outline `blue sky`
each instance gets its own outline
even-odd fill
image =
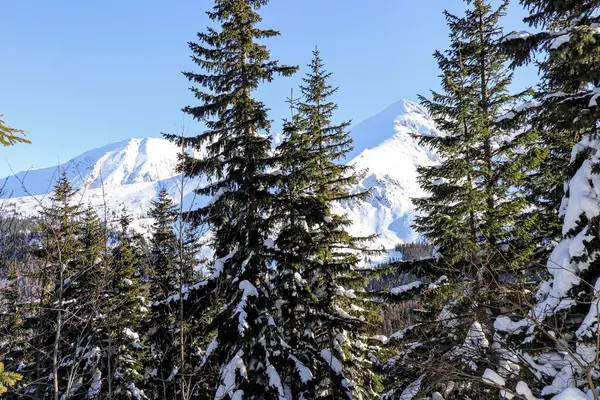
[[[0,67],[0,111],[10,125],[27,130],[32,144],[0,149],[0,177],[25,169],[57,165],[87,150],[131,137],[157,137],[162,132],[181,132],[182,126],[186,126],[186,134],[193,135],[200,131],[200,125],[181,113],[181,107],[196,103],[181,72],[194,69],[187,43],[209,24],[204,11],[212,7],[212,0],[115,0],[89,1],[5,0],[2,5],[3,22],[0,26],[0,48],[2,52]],[[273,0],[263,11],[263,26],[281,31],[281,36],[268,42],[273,57],[283,63],[304,66],[310,61],[312,49],[318,44],[328,69],[334,73],[333,83],[338,86],[339,120],[350,119],[357,123],[375,114],[402,98],[415,100],[418,93],[426,94],[430,88],[437,88],[439,71],[431,55],[435,49],[444,49],[447,43],[447,30],[442,13],[444,9],[459,13],[466,7],[461,0]],[[288,114],[284,101],[291,88],[299,83],[303,69],[296,77],[277,80],[261,89],[258,94],[272,110],[271,115],[276,130],[280,120]],[[507,30],[522,29],[523,11],[515,4],[504,21]],[[517,73],[516,86],[534,83],[532,70]]]

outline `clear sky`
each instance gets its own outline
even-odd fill
[[[70,0],[3,0],[0,30],[0,112],[12,126],[27,130],[32,144],[0,149],[0,177],[26,169],[57,165],[87,150],[132,137],[157,137],[162,132],[179,133],[183,124],[189,136],[198,133],[202,127],[180,112],[183,106],[196,104],[181,71],[194,69],[187,44],[210,23],[204,12],[212,7],[211,0],[112,0],[92,1]],[[463,0],[273,0],[262,11],[264,27],[280,30],[281,36],[268,42],[273,58],[287,64],[304,66],[310,61],[312,48],[318,45],[328,69],[334,73],[333,84],[341,86],[337,98],[340,118],[360,122],[403,98],[416,101],[416,95],[437,87],[439,70],[431,55],[435,49],[444,49],[447,43],[447,30],[442,13],[444,9],[459,13],[465,8]],[[280,120],[288,114],[284,101],[306,68],[295,77],[277,80],[260,90],[259,95],[272,110],[271,115],[276,130]],[[515,4],[504,21],[507,31],[522,28],[523,11]],[[532,82],[533,72],[526,71],[517,74],[516,86]]]

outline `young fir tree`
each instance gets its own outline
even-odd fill
[[[281,221],[281,229],[275,242],[278,255],[278,267],[282,302],[281,311],[282,325],[289,338],[288,344],[296,351],[293,368],[299,368],[298,363],[312,372],[310,384],[298,381],[290,383],[292,393],[299,398],[370,398],[376,396],[379,389],[372,362],[366,355],[369,351],[376,352],[367,343],[370,304],[363,294],[367,277],[356,270],[364,244],[369,238],[355,238],[346,231],[349,224],[348,218],[331,213],[335,202],[358,200],[364,197],[364,193],[351,194],[350,190],[357,181],[357,175],[353,168],[340,162],[351,148],[352,141],[347,130],[350,123],[333,124],[332,119],[337,106],[330,98],[338,90],[329,83],[331,75],[325,69],[319,53],[316,49],[302,88],[302,97],[297,103],[290,99],[294,116],[284,125],[284,140],[278,148],[281,203],[274,213]]]
[[[269,399],[285,397],[280,372],[287,362],[287,350],[283,344],[279,329],[271,317],[276,301],[270,294],[270,267],[272,258],[265,244],[274,226],[268,215],[274,196],[268,169],[272,164],[270,154],[271,140],[268,134],[270,126],[265,105],[252,96],[261,82],[273,80],[276,75],[290,76],[297,67],[282,66],[270,59],[269,50],[258,41],[279,35],[277,31],[258,28],[261,18],[258,11],[268,0],[216,0],[209,17],[220,26],[198,34],[199,42],[190,44],[194,59],[202,71],[185,73],[189,80],[200,86],[192,89],[201,105],[186,107],[184,111],[206,124],[208,131],[196,137],[182,139],[184,143],[199,149],[205,145],[206,156],[202,161],[186,155],[181,167],[188,176],[206,176],[209,184],[198,190],[198,194],[215,196],[210,203],[193,214],[198,222],[206,222],[211,229],[216,262],[210,278],[195,286],[186,296],[188,302],[198,304],[219,311],[211,324],[214,334],[197,374],[206,374],[205,384],[216,398],[260,398]]]
[[[515,216],[523,212],[528,203],[518,190],[526,168],[512,163],[501,144],[507,139],[506,132],[498,127],[495,121],[512,100],[506,91],[512,76],[505,66],[506,57],[497,49],[503,34],[499,22],[509,4],[506,0],[495,10],[487,0],[467,1],[468,7],[463,17],[445,13],[450,31],[450,48],[445,52],[436,52],[435,56],[442,72],[442,92],[433,92],[431,99],[422,98],[422,102],[444,135],[421,137],[421,141],[435,150],[441,159],[440,165],[419,168],[419,182],[431,197],[414,200],[420,214],[416,218],[416,228],[438,249],[439,258],[413,263],[398,263],[403,272],[414,272],[421,280],[389,290],[388,296],[402,302],[407,299],[418,300],[421,304],[415,316],[417,324],[393,335],[389,344],[399,343],[396,356],[392,357],[385,366],[391,398],[415,393],[421,396],[431,396],[438,390],[447,399],[475,398],[480,395],[493,396],[492,392],[497,390],[481,381],[481,376],[493,357],[493,350],[490,345],[494,316],[502,306],[509,305],[518,294],[510,290],[510,285],[498,285],[507,276],[516,281],[515,271],[536,248],[529,227],[515,224]]]
[[[598,129],[600,110],[597,106],[600,63],[599,32],[600,6],[597,2],[578,0],[522,0],[530,14],[525,22],[544,30],[534,34],[523,32],[509,36],[506,46],[513,55],[517,65],[530,61],[537,52],[541,83],[535,101],[522,106],[532,112],[524,117],[525,123],[550,131],[555,139],[562,135],[564,141],[580,140],[573,148],[566,177],[565,194],[559,211],[564,221],[562,231],[563,239],[553,250],[547,264],[548,279],[541,282],[534,305],[525,318],[525,312],[514,312],[512,320],[507,317],[499,318],[496,325],[507,334],[508,340],[503,346],[511,360],[524,360],[515,371],[498,371],[506,377],[509,386],[521,379],[533,397],[580,398],[598,399],[600,395],[598,384],[600,369],[598,358],[598,304],[600,283],[600,197],[598,192],[600,164]],[[566,156],[564,149],[549,143],[550,149]]]
[[[148,215],[154,220],[151,229],[152,235],[150,241],[150,262],[152,270],[151,286],[153,295],[156,299],[165,298],[177,292],[179,287],[178,268],[179,240],[175,231],[175,225],[177,221],[179,213],[177,208],[168,194],[167,190],[163,188],[159,193],[158,199],[152,202],[152,207]]]
[[[112,249],[107,276],[106,289],[107,297],[103,305],[103,319],[99,324],[99,329],[103,334],[102,372],[105,377],[100,391],[113,399],[146,399],[143,388],[143,377],[142,372],[146,351],[142,329],[142,319],[149,313],[145,303],[145,292],[139,279],[141,260],[140,250],[135,246],[135,237],[130,230],[131,217],[124,210],[119,220],[120,228],[117,245]]]
[[[100,377],[98,367],[100,352],[98,339],[93,324],[100,314],[100,300],[102,296],[98,289],[102,287],[101,257],[104,243],[96,238],[102,235],[98,219],[92,212],[84,210],[75,197],[77,192],[70,184],[64,172],[57,183],[51,198],[52,204],[43,210],[41,223],[39,228],[41,244],[35,255],[43,265],[41,273],[47,276],[46,293],[42,298],[40,321],[37,333],[40,337],[38,354],[36,398],[50,398],[57,399],[63,396],[75,396],[84,393],[92,397],[99,393]]]
[[[150,267],[151,271],[150,290],[150,297],[152,301],[159,301],[178,293],[180,288],[179,261],[179,241],[175,228],[179,214],[178,210],[165,188],[159,192],[158,200],[152,202],[152,207],[149,214],[154,220],[151,231],[150,244]],[[148,333],[148,339],[151,346],[151,355],[146,373],[149,386],[147,392],[150,397],[178,398],[177,393],[182,390],[180,376],[176,376],[180,363],[178,356],[178,345],[180,345],[178,304],[169,304],[164,307],[157,308],[150,314]]]

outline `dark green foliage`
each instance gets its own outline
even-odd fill
[[[190,309],[181,312],[179,303],[168,303],[163,307],[156,307],[146,322],[150,352],[145,373],[147,382],[146,394],[150,397],[173,398],[188,393],[190,385],[186,388],[186,383],[182,379],[195,356],[197,345],[203,338],[199,331],[203,327],[195,318],[194,312]],[[173,203],[166,190],[162,189],[149,214],[153,219],[150,241],[150,267],[151,275],[149,292],[152,303],[163,300],[170,296],[181,295],[193,279],[194,269],[198,263],[196,259],[198,248],[197,239],[193,229],[181,219],[180,210]],[[189,374],[193,382],[198,380],[193,374]],[[189,335],[194,329],[196,337]],[[182,361],[182,347],[184,351],[184,361]],[[186,367],[181,368],[182,362]]]
[[[106,286],[105,290],[107,295],[104,299],[102,313],[104,315],[97,329],[102,332],[103,340],[102,370],[104,377],[100,393],[106,393],[116,399],[128,399],[135,398],[144,392],[143,379],[143,363],[147,353],[147,345],[144,339],[142,320],[147,315],[148,311],[145,292],[140,281],[140,270],[142,254],[136,243],[137,239],[130,229],[131,217],[124,212],[120,218],[120,231],[118,235],[118,243],[111,251],[109,262],[109,269],[106,273]]]
[[[276,280],[277,294],[282,303],[280,307],[282,326],[297,360],[310,369],[314,378],[308,384],[291,377],[288,383],[296,397],[313,398],[317,392],[323,397],[368,398],[374,397],[379,388],[376,376],[372,372],[372,361],[367,358],[367,351],[375,351],[363,342],[370,326],[366,319],[372,317],[367,309],[372,307],[364,292],[367,276],[356,270],[367,238],[355,238],[345,230],[350,223],[345,217],[332,214],[332,208],[335,202],[361,199],[366,194],[349,192],[358,179],[354,169],[339,162],[351,148],[352,141],[347,130],[349,123],[333,124],[332,119],[337,106],[330,98],[338,90],[329,84],[330,74],[324,68],[319,53],[316,49],[301,91],[302,95],[298,102],[291,98],[292,119],[285,122],[283,140],[277,151],[278,162],[279,198],[273,213],[281,225],[275,244],[279,275]],[[341,370],[329,366],[340,363]]]
[[[495,275],[499,264],[518,265],[533,249],[527,241],[530,235],[526,230],[514,225],[513,217],[523,210],[528,203],[514,188],[521,183],[525,170],[514,165],[500,147],[509,135],[494,123],[497,118],[510,103],[511,97],[506,93],[512,77],[503,65],[507,59],[498,52],[498,41],[503,37],[498,22],[506,7],[506,2],[496,11],[486,2],[474,1],[463,19],[446,13],[451,33],[451,48],[444,53],[436,52],[435,56],[442,71],[443,93],[432,92],[432,100],[422,98],[423,103],[445,135],[441,137],[420,137],[423,143],[432,147],[443,160],[440,166],[420,168],[419,184],[431,194],[430,198],[414,200],[421,215],[416,220],[416,227],[434,244],[447,262],[471,261],[476,269],[488,268],[487,275]]]
[[[508,273],[515,282],[515,273],[537,248],[533,235],[536,226],[514,223],[529,205],[521,189],[528,166],[513,162],[513,155],[504,145],[510,139],[509,132],[495,122],[513,100],[507,92],[512,76],[505,66],[507,59],[499,50],[499,43],[503,36],[499,21],[508,5],[506,0],[496,10],[485,0],[468,1],[465,15],[460,17],[445,12],[450,32],[450,49],[434,54],[441,70],[442,92],[432,92],[432,99],[420,98],[444,136],[420,136],[421,143],[431,147],[441,158],[441,165],[419,168],[419,183],[432,196],[414,201],[420,215],[416,217],[416,227],[436,248],[436,258],[396,263],[397,273],[409,273],[417,277],[412,283],[398,286],[387,293],[386,298],[403,303],[416,302],[413,325],[394,334],[390,343],[397,353],[384,366],[392,398],[413,388],[422,396],[431,396],[437,391],[445,394],[444,399],[486,398],[497,396],[496,391],[481,384],[479,377],[490,364],[491,353],[488,338],[497,312],[518,297],[505,285],[499,285]]]
[[[152,233],[150,241],[150,262],[152,271],[151,278],[152,294],[155,299],[165,298],[178,291],[179,285],[178,267],[179,241],[175,229],[175,224],[178,218],[178,210],[169,196],[166,190],[162,189],[157,200],[152,202],[152,208],[148,215],[153,218]]]
[[[182,169],[187,176],[206,176],[210,183],[196,192],[202,195],[214,195],[213,201],[192,214],[197,222],[205,222],[212,230],[216,264],[210,279],[195,287],[186,297],[189,302],[203,305],[202,311],[220,310],[210,325],[216,332],[212,348],[194,373],[206,376],[205,385],[220,398],[230,398],[243,392],[245,397],[276,398],[284,395],[275,378],[287,362],[285,349],[277,327],[268,323],[275,304],[270,292],[268,267],[273,260],[264,244],[274,226],[267,215],[273,199],[271,178],[267,171],[273,163],[269,154],[271,140],[268,135],[270,126],[265,105],[254,98],[253,93],[261,83],[270,81],[277,75],[289,76],[298,68],[279,65],[270,59],[269,50],[258,41],[279,35],[276,31],[257,28],[261,20],[258,10],[268,2],[264,0],[217,0],[208,16],[220,26],[220,30],[209,28],[198,36],[198,43],[190,43],[194,61],[201,69],[200,73],[186,72],[187,79],[200,86],[191,89],[201,105],[185,107],[184,111],[205,124],[209,130],[196,137],[181,140],[197,149],[205,147],[207,156],[201,161],[188,156],[182,160]],[[240,374],[241,365],[245,366],[246,374]]]
[[[97,218],[91,211],[83,209],[76,197],[77,192],[72,187],[63,173],[54,190],[51,205],[43,210],[41,222],[39,226],[41,245],[35,254],[44,267],[38,280],[42,288],[39,320],[36,332],[39,337],[39,350],[37,354],[36,370],[38,385],[35,390],[46,398],[52,398],[56,395],[86,393],[90,390],[94,391],[94,377],[97,373],[100,360],[99,340],[94,331],[94,324],[99,310],[102,293],[96,289],[102,286],[101,256],[104,246],[101,240],[101,227]]]
[[[525,134],[537,139],[536,147],[546,154],[538,175],[540,179],[532,182],[531,193],[548,212],[545,216],[555,238],[562,236],[562,241],[554,250],[548,262],[549,279],[540,286],[533,313],[536,317],[535,325],[528,330],[527,341],[515,334],[507,334],[507,347],[512,346],[531,357],[538,358],[565,351],[578,360],[572,367],[574,385],[585,391],[594,387],[598,368],[597,360],[584,356],[585,352],[597,347],[598,327],[581,321],[586,314],[597,314],[598,260],[599,254],[596,182],[598,141],[597,131],[600,112],[596,104],[600,62],[598,25],[600,5],[597,1],[577,0],[556,1],[522,0],[529,13],[526,22],[543,30],[538,33],[508,37],[505,47],[517,66],[534,61],[539,68],[540,82],[533,93],[533,101],[510,122],[524,128]],[[560,373],[557,368],[532,381],[530,385],[535,396],[552,389],[553,375]],[[561,232],[557,221],[566,214],[567,218]],[[525,317],[514,311],[510,316],[519,320]],[[529,373],[535,373],[528,364],[522,366]],[[590,209],[586,204],[595,204]]]

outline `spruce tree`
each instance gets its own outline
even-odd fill
[[[271,323],[275,302],[270,293],[269,269],[272,259],[264,245],[273,227],[267,214],[273,199],[272,186],[267,170],[272,163],[269,155],[271,140],[268,134],[270,126],[265,105],[252,97],[261,82],[273,80],[276,75],[288,76],[295,72],[296,67],[281,66],[270,58],[268,49],[257,41],[279,35],[276,31],[258,28],[261,18],[258,12],[267,0],[217,0],[209,17],[221,26],[219,30],[211,28],[198,35],[199,43],[190,43],[194,61],[202,68],[200,73],[184,73],[189,80],[201,86],[191,89],[202,104],[184,108],[185,112],[206,124],[208,130],[197,137],[184,139],[185,144],[198,148],[206,145],[206,156],[202,161],[186,156],[181,167],[188,176],[207,176],[209,183],[196,192],[202,195],[213,195],[213,201],[193,214],[197,221],[206,222],[212,231],[215,254],[215,267],[209,279],[197,285],[186,296],[188,300],[219,310],[211,325],[215,332],[199,369],[207,374],[206,384],[217,398],[285,398],[280,373],[286,358],[279,328]]]
[[[282,227],[275,242],[279,254],[278,267],[282,281],[282,323],[299,360],[312,371],[313,380],[310,385],[296,385],[298,396],[318,397],[369,398],[375,396],[379,389],[372,363],[365,355],[370,351],[376,352],[367,344],[370,301],[366,300],[364,289],[368,276],[357,271],[365,245],[369,238],[354,237],[346,231],[351,222],[345,217],[331,212],[335,204],[344,201],[360,201],[367,193],[351,193],[351,189],[358,180],[355,169],[340,162],[351,149],[352,141],[348,131],[349,121],[338,124],[331,122],[337,106],[331,99],[338,89],[329,84],[331,74],[325,70],[319,51],[315,50],[297,102],[290,99],[294,116],[284,125],[284,142],[278,147],[281,187],[281,205],[274,213],[281,221]]]
[[[431,147],[442,158],[439,165],[419,168],[419,183],[431,196],[413,200],[419,212],[415,226],[436,248],[438,255],[435,259],[395,264],[402,272],[415,274],[419,280],[389,290],[386,295],[389,299],[418,301],[421,305],[415,315],[416,324],[394,334],[388,342],[398,353],[383,366],[388,379],[389,397],[415,395],[428,396],[444,394],[445,399],[460,399],[480,395],[493,397],[498,390],[480,379],[495,354],[489,342],[493,332],[494,315],[520,295],[507,284],[501,284],[507,275],[513,283],[517,281],[516,271],[536,248],[530,226],[516,224],[516,218],[529,204],[519,189],[526,171],[523,165],[513,163],[504,145],[510,135],[495,122],[513,100],[506,90],[513,76],[506,66],[506,56],[498,50],[503,34],[499,21],[509,4],[506,0],[497,8],[493,8],[488,0],[467,1],[468,7],[463,17],[444,12],[450,31],[450,47],[447,51],[434,53],[441,72],[442,92],[432,92],[432,99],[420,98],[443,135],[419,137],[422,143]]]
[[[37,330],[40,340],[38,351],[37,380],[35,384],[40,386],[36,389],[38,398],[58,399],[62,396],[75,396],[84,393],[92,397],[99,394],[102,376],[99,369],[100,353],[99,340],[93,325],[100,314],[100,304],[101,294],[97,289],[102,287],[101,254],[103,247],[102,241],[96,238],[102,234],[98,219],[91,211],[87,211],[77,202],[76,193],[63,172],[56,185],[51,199],[52,203],[42,211],[42,221],[39,228],[41,241],[40,248],[36,250],[36,256],[43,265],[42,274],[47,276],[46,292],[42,298],[40,321]]]
[[[157,200],[153,201],[149,216],[153,218],[150,241],[150,267],[151,271],[150,290],[150,300],[156,302],[178,293],[180,288],[179,263],[179,240],[174,228],[178,218],[178,210],[164,187],[160,192]],[[178,352],[177,348],[180,341],[178,332],[179,324],[179,317],[177,304],[168,304],[164,307],[155,308],[148,321],[148,339],[151,346],[151,352],[148,366],[146,372],[148,384],[148,395],[152,397],[177,398],[177,393],[181,390],[181,380],[176,375],[179,367]]]
[[[209,16],[221,28],[210,28],[198,35],[198,43],[190,43],[193,58],[202,71],[184,73],[189,80],[200,86],[192,89],[201,105],[185,107],[184,111],[205,124],[208,130],[197,137],[183,139],[184,143],[198,149],[206,145],[206,157],[200,161],[188,155],[183,161],[182,169],[189,176],[206,176],[210,183],[196,192],[201,195],[213,195],[213,201],[193,214],[197,221],[206,223],[212,229],[215,266],[209,279],[195,286],[186,296],[188,302],[205,305],[219,311],[211,324],[214,334],[198,373],[207,373],[206,384],[217,398],[285,398],[280,372],[286,362],[286,350],[281,338],[279,327],[270,323],[276,300],[271,297],[269,278],[272,259],[265,244],[274,226],[267,215],[273,199],[271,180],[267,172],[272,163],[270,155],[271,140],[268,135],[270,126],[265,105],[252,96],[262,82],[273,80],[277,75],[290,76],[297,67],[281,66],[270,58],[268,49],[258,41],[279,35],[277,31],[258,28],[260,21],[259,9],[267,4],[267,0],[217,0]]]
[[[152,269],[152,274],[151,283],[153,296],[157,299],[164,298],[177,292],[179,286],[178,271],[179,240],[175,231],[175,225],[178,218],[179,211],[169,196],[167,191],[163,188],[159,193],[158,199],[152,202],[152,207],[148,215],[154,220],[151,228],[150,251],[150,262]]]
[[[438,247],[439,253],[450,263],[468,260],[478,269],[485,268],[484,264],[498,264],[497,259],[517,265],[532,249],[518,240],[528,233],[513,225],[512,217],[526,207],[525,199],[513,192],[515,185],[520,185],[523,171],[513,167],[498,149],[509,136],[494,121],[512,101],[506,90],[513,77],[506,67],[506,57],[498,51],[502,32],[499,22],[507,6],[507,1],[494,11],[488,2],[478,0],[473,2],[463,18],[446,13],[451,39],[450,49],[445,52],[436,52],[435,57],[442,72],[442,93],[432,92],[432,99],[421,98],[436,123],[445,134],[441,136],[423,136],[420,140],[435,150],[442,159],[441,165],[419,168],[419,183],[432,197],[414,200],[422,216],[416,217],[416,228]]]
[[[143,388],[143,362],[146,356],[145,336],[142,332],[142,320],[148,313],[144,290],[140,281],[140,266],[141,254],[135,243],[135,237],[130,230],[131,217],[124,210],[119,220],[120,230],[118,236],[118,244],[112,249],[109,268],[106,275],[108,279],[106,290],[108,296],[103,305],[104,318],[99,325],[99,330],[103,332],[103,342],[102,369],[106,378],[101,389],[101,393],[106,393],[109,398],[120,399],[141,399],[146,398]]]
[[[541,80],[533,101],[520,107],[519,111],[526,109],[527,113],[514,113],[507,116],[538,130],[545,129],[549,132],[542,144],[556,155],[567,159],[567,144],[577,142],[572,149],[568,168],[562,160],[554,167],[558,172],[554,182],[566,174],[564,196],[560,209],[560,216],[564,221],[562,229],[563,239],[553,250],[547,264],[547,278],[540,284],[533,307],[530,311],[520,310],[497,320],[497,330],[505,333],[507,340],[501,344],[512,360],[528,360],[519,363],[516,372],[504,374],[516,381],[525,377],[523,382],[535,397],[559,395],[555,398],[600,398],[597,380],[600,370],[597,357],[598,329],[598,296],[600,273],[599,265],[600,246],[598,226],[600,197],[597,192],[599,157],[598,126],[600,111],[597,106],[600,58],[598,29],[600,5],[592,1],[575,0],[557,1],[521,0],[529,13],[526,22],[542,31],[535,33],[522,32],[510,35],[505,46],[513,56],[515,65],[535,61],[539,66]],[[556,201],[547,203],[551,210],[556,210]],[[542,172],[551,172],[552,168],[545,168]]]

